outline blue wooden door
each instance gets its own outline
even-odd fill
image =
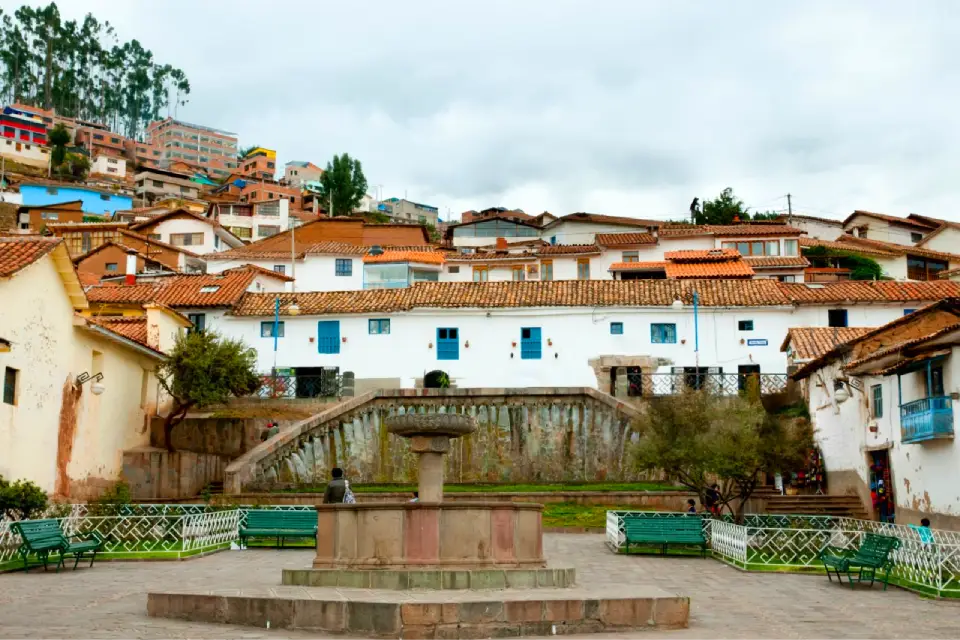
[[[318,321],[318,352],[324,354],[338,354],[340,351],[340,326],[339,321]]]
[[[528,327],[521,329],[521,359],[541,359],[542,350],[541,335],[541,327]]]
[[[459,360],[459,332],[457,328],[437,328],[437,360]]]

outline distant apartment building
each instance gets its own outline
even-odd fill
[[[291,161],[285,164],[284,180],[288,185],[301,187],[310,182],[318,182],[324,170],[308,161]]]
[[[256,179],[264,179],[273,180],[276,172],[276,151],[260,147],[256,147],[247,153],[240,161],[239,174]]]
[[[123,178],[126,176],[126,162],[125,158],[113,153],[102,152],[95,156],[91,164],[90,173]]]
[[[251,203],[229,204],[211,204],[208,216],[218,222],[235,236],[246,242],[250,242],[277,234],[288,229],[290,220],[289,202],[283,198],[274,200]]]
[[[379,212],[385,214],[396,222],[437,225],[439,218],[438,208],[432,206],[397,198],[390,198],[381,202],[378,208]]]
[[[141,171],[135,175],[135,193],[138,204],[151,204],[172,197],[182,199],[199,199],[200,185],[190,180],[190,176],[160,169],[149,169]]]
[[[203,167],[211,177],[224,178],[237,171],[239,164],[237,160],[238,147],[236,134],[208,127],[168,118],[149,124],[146,133],[146,141],[160,150],[160,162],[163,167],[176,160],[182,160]]]
[[[66,183],[40,179],[21,182],[20,191],[23,205],[27,206],[50,205],[78,201],[82,202],[81,209],[84,213],[103,215],[108,215],[117,210],[131,209],[132,203],[132,197],[124,194],[106,189],[102,189],[83,184]]]
[[[0,114],[0,133],[4,139],[0,147],[0,156],[27,165],[37,167],[46,167],[49,163],[49,151],[46,138],[47,130],[42,117],[7,105]]]
[[[288,200],[291,207],[298,209],[302,208],[302,193],[300,188],[287,185],[274,180],[258,179],[252,179],[235,173],[214,192],[219,195],[233,196],[237,198],[237,202],[241,204],[282,199]]]

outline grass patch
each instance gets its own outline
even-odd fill
[[[684,490],[672,484],[660,482],[636,482],[626,483],[599,482],[595,483],[474,483],[460,484],[444,483],[444,493],[467,493],[471,492],[484,493],[586,492],[591,491],[601,492],[628,491],[636,492],[645,491],[679,491]],[[415,484],[394,483],[374,484],[351,484],[351,489],[356,493],[411,493],[418,488]],[[305,485],[292,489],[284,489],[279,493],[322,493],[326,487],[325,483],[320,485]]]
[[[628,507],[601,505],[583,505],[575,503],[553,503],[544,505],[542,523],[544,527],[606,527],[606,511],[629,510],[635,511],[644,510],[636,507]]]

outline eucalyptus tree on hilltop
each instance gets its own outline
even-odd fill
[[[335,155],[327,165],[319,180],[321,187],[319,197],[323,206],[329,210],[332,201],[332,209],[328,215],[335,216],[349,216],[357,209],[367,190],[368,185],[359,160],[351,158],[346,152],[339,156]]]
[[[153,54],[138,41],[120,42],[113,27],[88,13],[82,20],[63,20],[55,3],[40,7],[21,6],[11,14],[0,11],[0,96],[7,102],[17,102],[54,110],[60,115],[103,123],[132,137],[140,136],[149,122],[169,115],[170,109],[186,103],[191,87],[183,71],[155,60]]]

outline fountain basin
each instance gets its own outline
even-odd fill
[[[393,569],[425,567],[459,569],[492,568],[533,568],[546,566],[542,546],[542,504],[482,502],[457,503],[383,503],[318,505],[317,553],[312,566],[317,569]]]
[[[424,437],[445,436],[451,438],[456,438],[473,433],[476,429],[476,420],[472,416],[448,413],[442,414],[422,414],[412,413],[403,415],[387,417],[384,422],[389,433],[408,438],[420,436]]]

